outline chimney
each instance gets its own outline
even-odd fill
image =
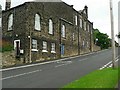
[[[6,3],[5,10],[9,10],[11,6],[11,0],[6,0]]]
[[[88,7],[86,6],[85,5],[84,9],[86,13],[86,14],[88,18]]]

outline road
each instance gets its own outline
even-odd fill
[[[69,58],[65,60],[57,61],[49,63],[36,65],[32,66],[24,67],[16,69],[10,69],[2,71],[2,87],[5,88],[58,88],[62,87],[67,84],[95,70],[97,70],[101,68],[103,66],[113,60],[112,59],[111,53],[112,53],[111,49],[107,49],[109,50],[106,50],[98,52],[83,56],[81,56],[74,58]],[[120,56],[120,53],[119,54]]]

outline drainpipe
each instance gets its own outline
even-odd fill
[[[31,57],[31,48],[32,50],[31,46],[32,48],[31,42],[32,38],[31,40],[31,31],[30,29],[30,33],[29,40],[30,40],[29,45],[30,45],[29,50],[29,63],[31,63],[32,62]]]
[[[61,57],[61,19],[59,19],[59,46],[60,50],[58,51],[60,51],[59,56],[60,59]]]

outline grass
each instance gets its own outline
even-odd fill
[[[71,83],[63,87],[64,88],[115,88],[116,84],[117,86],[118,80],[119,77],[120,79],[120,75],[118,78],[118,71],[119,70],[120,72],[120,68],[118,69],[118,68],[114,69],[110,68],[106,68],[108,69],[98,70],[93,72],[83,77],[78,80],[74,81]]]

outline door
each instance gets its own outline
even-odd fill
[[[64,55],[64,45],[62,43],[61,48],[61,55]]]
[[[14,42],[14,46],[16,57],[20,57],[20,40],[15,40]]]

